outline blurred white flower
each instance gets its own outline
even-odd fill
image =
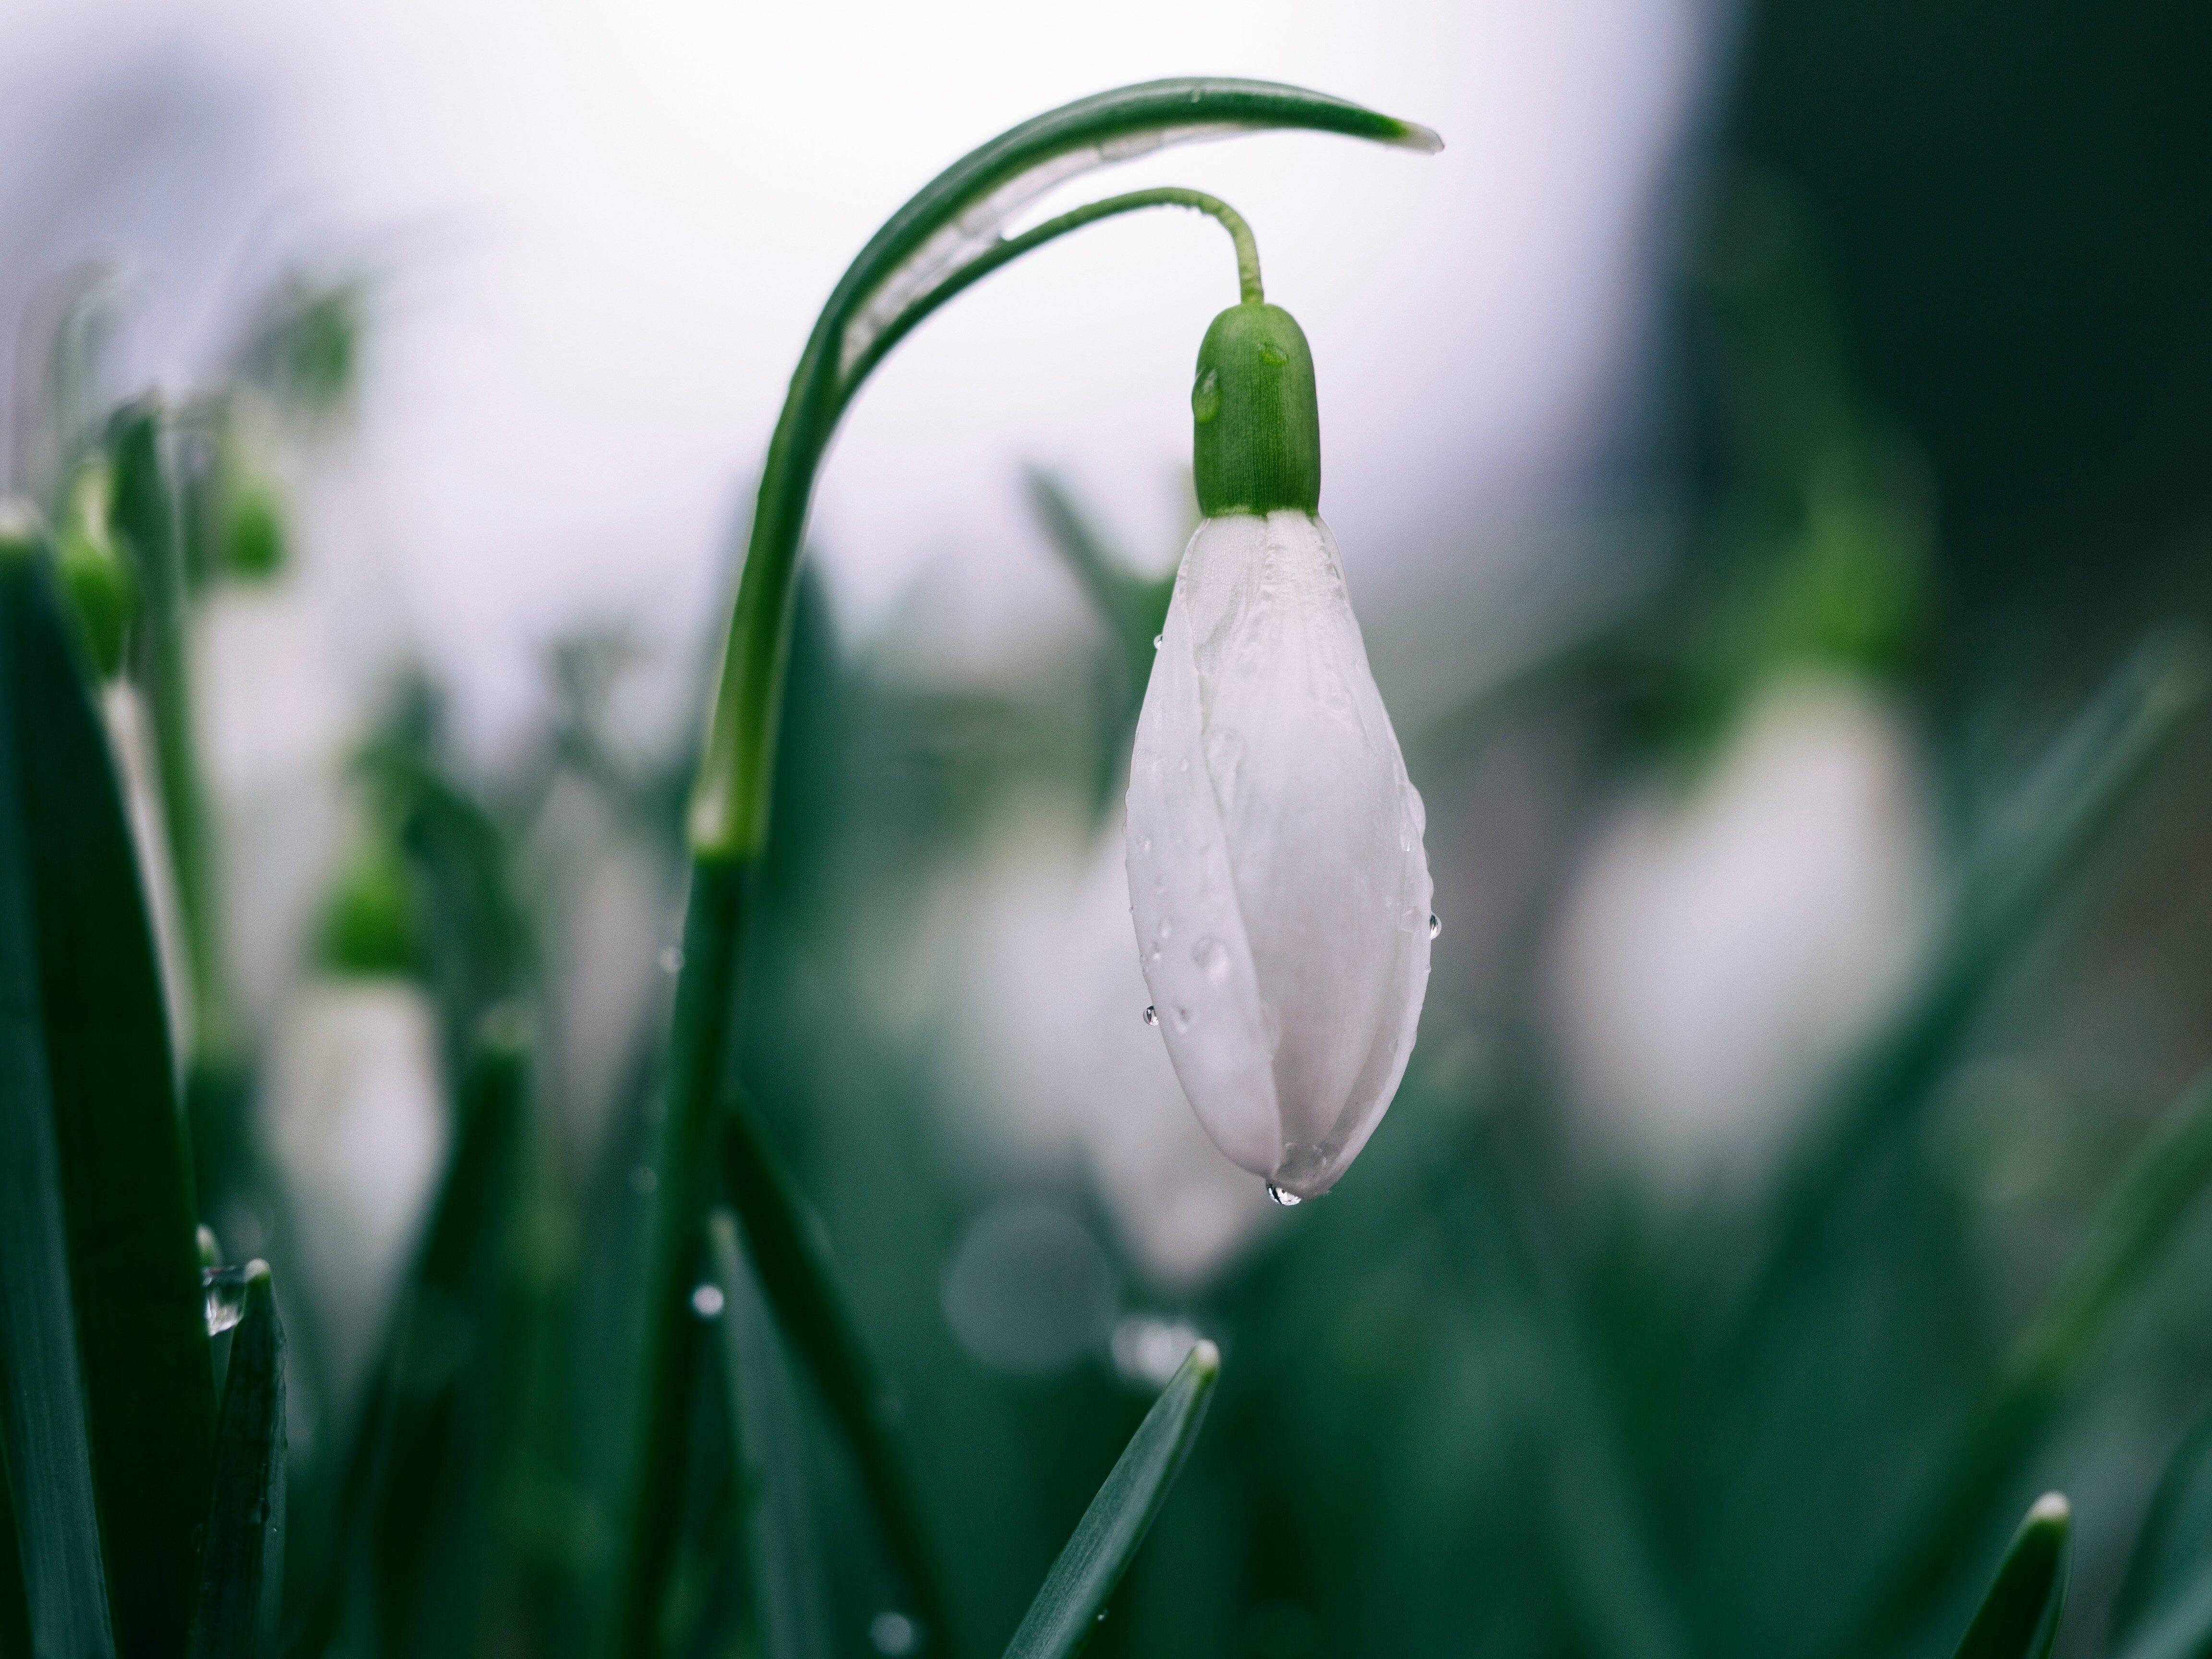
[[[1835,1066],[1895,1005],[1922,965],[1939,894],[1936,842],[1928,781],[1910,730],[1893,701],[1858,678],[1807,672],[1776,681],[1744,712],[1723,750],[1686,797],[1655,787],[1637,795],[1601,830],[1570,893],[1553,951],[1549,991],[1553,1026],[1575,1102],[1600,1136],[1677,1186],[1760,1170]]]
[[[362,1374],[444,1158],[451,1130],[438,1061],[436,1017],[428,995],[413,981],[398,977],[328,975],[309,981],[289,1000],[277,1025],[263,1118],[264,1134],[281,1170],[316,1306],[325,1311],[332,1370],[343,1395]]]
[[[1183,556],[1136,733],[1126,836],[1128,887],[1142,964],[1170,1058],[1199,1119],[1220,1150],[1289,1203],[1325,1193],[1355,1158],[1389,1104],[1410,1055],[1429,974],[1431,884],[1422,841],[1425,816],[1370,669],[1331,534],[1318,517],[1291,509],[1205,519]]]
[[[1148,993],[1127,946],[1127,896],[1120,850],[1109,839],[1089,848],[1074,832],[1044,834],[1035,830],[987,854],[982,876],[957,903],[965,921],[953,994],[962,1015],[953,1026],[951,1098],[968,1104],[966,1161],[1000,1164],[1001,1176],[1021,1180],[1080,1170],[1093,1182],[1120,1241],[1149,1282],[1171,1291],[1193,1291],[1220,1271],[1268,1218],[1268,1207],[1247,1179],[1216,1157],[1188,1108],[1166,1054],[1139,1018]]]

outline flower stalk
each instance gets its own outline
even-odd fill
[[[1000,228],[1043,192],[1083,172],[1179,143],[1277,128],[1334,132],[1432,153],[1440,144],[1429,131],[1325,95],[1267,82],[1193,78],[1153,82],[1080,100],[1013,128],[943,172],[888,221],[847,270],[819,316],[801,356],[769,449],[687,828],[694,868],[664,1110],[653,1161],[646,1291],[650,1298],[629,1504],[634,1545],[623,1587],[616,1650],[628,1659],[651,1655],[677,1540],[675,1511],[684,1466],[683,1440],[698,1338],[688,1297],[701,1263],[710,1187],[706,1166],[719,1113],[744,1127],[723,1142],[733,1159],[766,1140],[728,1086],[739,977],[744,891],[768,844],[771,779],[791,639],[798,563],[815,483],[837,422],[872,369],[925,317],[992,271],[1066,233],[1142,207],[1177,206],[1210,213],[1226,228],[1237,249],[1241,295],[1255,309],[1262,306],[1257,249],[1243,221],[1215,198],[1183,190],[1142,191],[1078,210],[1011,239]],[[915,1516],[883,1515],[892,1550],[911,1577],[927,1638],[938,1653],[955,1648]],[[750,1236],[806,1228],[804,1219],[746,1214],[746,1198],[786,1190],[763,1180],[732,1194]],[[857,1437],[884,1432],[871,1419],[845,1425]],[[879,1445],[864,1448],[864,1461],[886,1458]]]

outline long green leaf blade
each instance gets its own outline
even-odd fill
[[[51,1104],[76,1339],[113,1628],[118,1647],[137,1659],[169,1659],[183,1651],[197,1577],[198,1540],[212,1466],[213,1390],[185,1137],[177,1103],[162,994],[137,857],[100,723],[88,695],[74,638],[41,561],[15,555],[0,562],[0,664],[4,665],[15,799],[9,828],[28,872],[28,933],[38,986],[35,1018]]]
[[[91,1443],[69,1279],[68,1244],[46,1053],[35,897],[36,863],[23,785],[23,731],[38,701],[29,678],[34,661],[27,651],[40,596],[35,535],[24,523],[0,524],[0,1145],[8,1149],[0,1160],[0,1455],[20,1546],[27,1630],[34,1653],[106,1658],[114,1652],[94,1496]]]
[[[2135,1633],[2124,1642],[2116,1639],[2113,1650],[2118,1659],[2201,1659],[2212,1650],[2212,1565],[2200,1570],[2192,1581],[2176,1589],[2169,1598],[2155,1606],[2132,1627]]]
[[[726,1100],[720,1148],[724,1187],[744,1226],[744,1240],[768,1301],[848,1440],[893,1556],[908,1578],[922,1622],[942,1648],[949,1645],[946,1608],[935,1564],[899,1446],[897,1391],[876,1360],[845,1294],[829,1252],[823,1229],[745,1099],[734,1094]]]
[[[748,1537],[765,1659],[830,1659],[835,1649],[828,1630],[821,1565],[812,1522],[805,1467],[803,1431],[795,1394],[763,1298],[740,1253],[738,1222],[727,1210],[718,1210],[709,1219],[709,1249],[714,1279],[724,1300],[720,1322],[725,1382],[744,1478],[742,1500],[749,1510]]]
[[[2110,1628],[2115,1645],[2126,1638],[2144,1617],[2202,1578],[2212,1586],[2212,1413],[2206,1414],[2192,1427],[2167,1463],[2148,1510],[2112,1608]]]
[[[1061,1659],[1079,1650],[1092,1631],[1170,1491],[1199,1431],[1219,1371],[1219,1353],[1212,1342],[1200,1341],[1133,1435],[1057,1560],[1006,1650],[1007,1659]]]
[[[201,1580],[191,1634],[190,1659],[251,1659],[274,1653],[283,1570],[285,1485],[284,1340],[267,1263],[255,1261],[245,1269],[245,1310],[232,1340],[217,1434],[216,1459]]]
[[[2066,1599],[2070,1553],[2070,1508],[2062,1494],[2047,1492],[2032,1506],[2008,1547],[1994,1582],[1956,1651],[1957,1659],[2046,1659],[2056,1639]]]

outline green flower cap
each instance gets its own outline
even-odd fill
[[[1316,376],[1310,350],[1302,329],[1288,312],[1274,305],[1249,301],[1221,312],[1209,326],[1200,349],[1192,394],[1194,478],[1200,510],[1207,518],[1294,509],[1311,514],[1317,511],[1321,472]]]

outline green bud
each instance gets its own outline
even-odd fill
[[[109,523],[113,477],[105,463],[94,463],[79,476],[58,551],[57,568],[89,658],[101,679],[113,679],[122,670],[128,631],[137,608],[137,587],[132,569],[116,547]]]
[[[273,489],[264,483],[239,484],[230,497],[224,530],[224,561],[229,572],[245,581],[260,581],[272,579],[283,570],[286,561],[288,541],[283,507]]]
[[[1321,471],[1316,378],[1310,347],[1298,324],[1285,310],[1270,304],[1246,301],[1221,313],[1210,325],[1200,349],[1193,391],[1194,482],[1201,511],[1207,518],[1294,509],[1310,514],[1317,512]]]
[[[340,877],[324,919],[320,954],[324,967],[342,975],[412,975],[420,969],[423,954],[422,917],[412,873],[395,849],[379,847],[357,856]]]

